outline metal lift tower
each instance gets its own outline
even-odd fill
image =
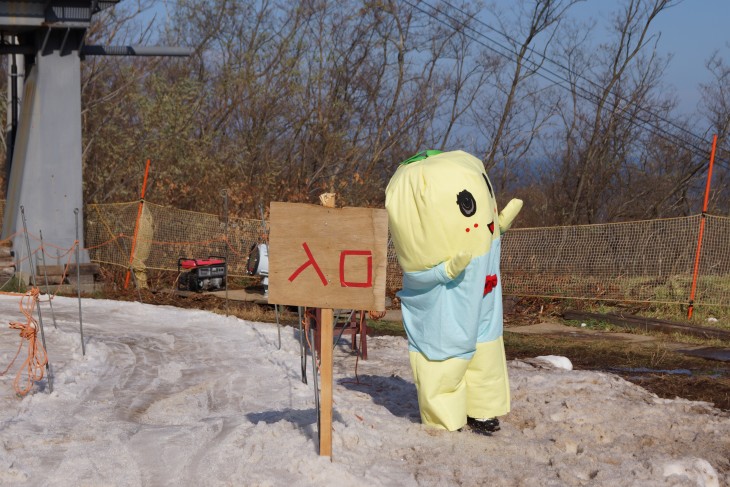
[[[7,196],[0,239],[13,238],[13,247],[16,252],[26,248],[22,232],[21,205],[28,221],[28,232],[36,236],[41,230],[45,241],[65,249],[71,249],[76,239],[75,209],[79,208],[79,223],[83,222],[81,105],[80,60],[87,55],[190,55],[189,49],[121,46],[87,46],[84,41],[93,15],[120,2],[119,1],[79,0],[38,0],[0,1],[0,54],[8,54],[9,64],[7,145],[8,149]],[[30,268],[26,259],[18,270],[27,277]],[[88,253],[81,252],[80,262],[89,262]],[[79,245],[83,248],[83,236]]]

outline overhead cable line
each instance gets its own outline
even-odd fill
[[[507,46],[479,31],[453,16],[438,9],[426,1],[421,1],[433,11],[439,13],[460,26],[473,32],[509,53],[509,55],[465,33],[468,38],[512,62],[517,54],[511,47]],[[652,128],[649,132],[667,141],[675,144],[679,142],[688,147],[698,156],[705,157],[709,152],[691,141],[683,139],[650,121],[635,115],[637,119],[643,124]],[[532,73],[537,75],[562,88],[571,91],[571,81],[560,74],[549,69],[529,58],[525,57],[523,62],[531,64],[532,68],[526,65],[526,69],[531,69]],[[576,95],[598,106],[598,96],[576,83]],[[640,110],[658,119],[683,130],[699,141],[705,141],[700,137],[687,130],[677,126],[670,121],[639,106]],[[616,100],[625,102],[618,115],[633,124],[639,125],[625,114],[630,104],[619,95],[612,93]],[[408,0],[403,0],[409,5],[432,18],[438,22],[453,28],[450,24]],[[567,68],[560,66],[575,76],[589,82],[599,89],[600,86]],[[561,65],[528,47],[530,51],[537,54],[552,64]],[[493,28],[488,27],[513,42],[518,42],[506,34]],[[716,162],[722,162],[724,167],[730,168],[725,160]],[[459,8],[453,7],[466,16],[469,15]],[[485,25],[487,25],[475,17],[470,17]],[[561,81],[549,77],[544,73],[547,73]],[[569,83],[567,87],[564,83]]]
[[[601,89],[602,87],[592,80],[572,70],[559,62],[528,46],[525,46],[526,50],[540,57],[544,60],[573,75],[589,84],[594,88]],[[702,137],[669,119],[640,106],[639,109],[693,138],[702,142],[706,141]],[[477,17],[471,17],[478,23],[488,29],[504,37],[507,41],[517,43],[518,41],[506,33],[496,28],[491,26]],[[446,0],[442,0],[444,4],[464,15],[468,15],[468,13],[462,9]],[[632,103],[619,94],[611,93],[613,96],[627,104]],[[507,49],[516,54],[510,47],[499,46]],[[428,5],[433,9],[436,10],[432,5]],[[569,81],[563,77],[560,78],[564,80]],[[465,24],[461,24],[467,27]]]
[[[487,49],[511,61],[518,55],[511,47],[507,46],[482,32],[475,29],[461,20],[448,13],[438,9],[426,1],[420,1],[430,8],[432,12],[427,11],[417,4],[409,0],[403,0],[406,4],[448,27],[453,28],[451,24],[445,20],[434,15],[435,12],[458,24],[463,30],[465,36]],[[652,134],[674,144],[679,142],[692,150],[697,156],[704,157],[710,152],[690,141],[679,137],[653,122],[635,114],[636,119]],[[561,74],[553,71],[528,57],[523,58],[526,69],[557,86],[570,91],[572,82]],[[698,141],[704,141],[703,138],[640,106],[639,110],[689,135]],[[596,95],[585,88],[575,83],[575,95],[598,106],[599,102]],[[601,88],[597,84],[552,60],[546,56],[528,47],[529,51],[540,56],[544,60],[556,65],[567,71],[577,78],[592,84],[595,88]],[[624,101],[624,107],[620,108],[618,115],[633,124],[638,125],[636,121],[629,117],[626,112],[631,104],[619,95],[611,93],[617,101]],[[471,17],[481,24],[505,37],[512,42],[518,42],[503,32],[491,27],[475,17]],[[470,31],[500,48],[500,50],[469,34],[466,30]],[[715,160],[726,168],[730,169],[726,160]],[[445,3],[468,17],[467,13],[449,3]]]

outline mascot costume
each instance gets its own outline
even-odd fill
[[[451,431],[460,430],[466,425],[477,433],[488,434],[499,429],[498,417],[510,411],[510,394],[502,335],[503,325],[502,295],[499,269],[500,257],[500,235],[508,229],[522,206],[522,200],[511,200],[502,213],[498,213],[493,189],[481,160],[465,152],[425,151],[402,162],[388,184],[385,204],[389,217],[390,230],[399,263],[404,272],[402,289],[399,294],[422,423]]]

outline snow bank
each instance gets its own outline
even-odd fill
[[[558,357],[509,362],[513,411],[502,419],[502,430],[491,437],[431,430],[420,425],[415,389],[411,379],[405,340],[392,337],[369,338],[369,361],[358,360],[349,353],[349,343],[339,344],[335,352],[333,459],[318,456],[311,360],[307,362],[308,385],[302,382],[298,330],[284,327],[279,350],[276,325],[248,322],[200,311],[100,300],[83,300],[83,315],[87,354],[82,357],[78,331],[78,302],[67,297],[53,300],[58,329],[53,328],[47,303],[43,308],[47,344],[55,376],[54,392],[48,395],[45,380],[23,399],[15,397],[11,384],[17,366],[0,378],[0,485],[95,486],[101,485],[260,486],[428,486],[447,485],[604,486],[728,485],[730,478],[730,417],[705,403],[662,399],[612,374],[572,370],[568,359]],[[8,364],[18,346],[17,332],[0,326],[0,371]],[[20,320],[17,298],[0,297],[0,321]]]

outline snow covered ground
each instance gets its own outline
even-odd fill
[[[512,361],[509,365],[514,410],[502,419],[502,430],[490,438],[467,432],[451,433],[427,429],[420,424],[415,389],[411,379],[405,340],[384,336],[369,339],[369,360],[356,362],[346,343],[335,350],[333,457],[319,457],[311,366],[307,370],[309,385],[302,383],[298,332],[284,327],[279,350],[276,325],[247,322],[202,311],[102,300],[82,300],[86,356],[81,353],[77,300],[59,297],[52,301],[58,328],[53,326],[48,302],[42,305],[45,334],[54,375],[52,394],[45,379],[25,398],[17,398],[11,385],[21,359],[0,380],[0,485],[21,486],[477,486],[601,486],[730,485],[730,416],[703,403],[680,400],[664,400],[612,374],[567,370],[561,360]],[[19,298],[2,296],[0,302],[0,371],[8,365],[19,344],[18,332],[6,326],[9,321],[24,321],[18,309]]]

